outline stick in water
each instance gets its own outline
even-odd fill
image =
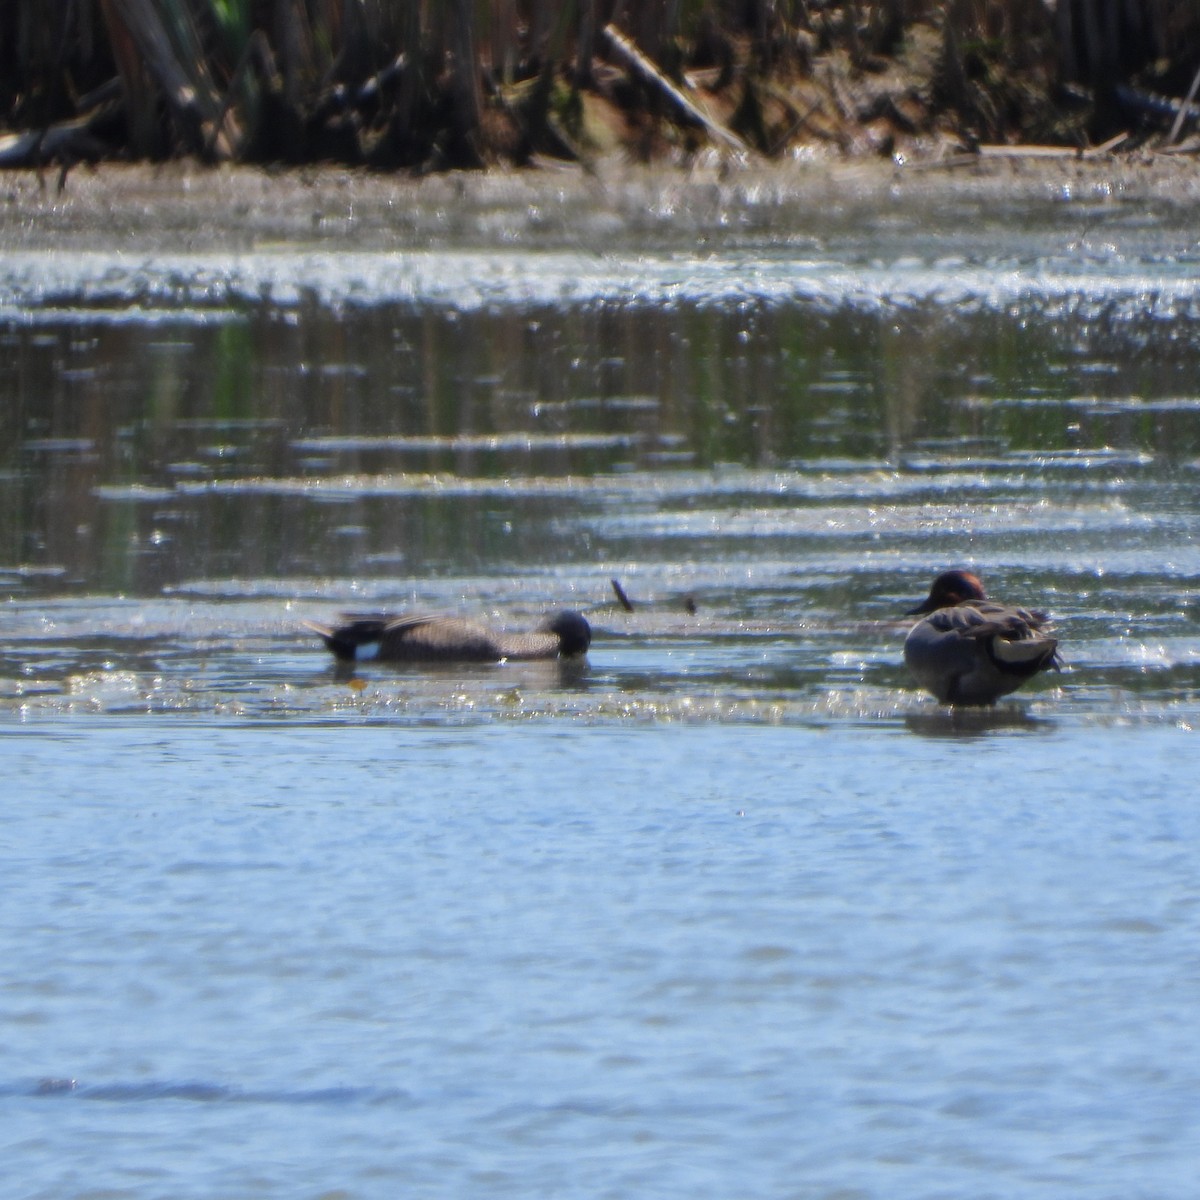
[[[614,592],[619,602],[626,612],[634,612],[634,605],[623,588],[620,582],[617,578],[611,578],[611,584]]]

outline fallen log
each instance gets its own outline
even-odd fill
[[[1121,145],[1128,138],[1128,134],[1123,132],[1094,147],[1080,147],[1018,144],[1014,145],[1001,144],[997,145],[984,144],[977,147],[977,153],[980,158],[1005,159],[1091,159],[1104,156]]]
[[[1082,157],[1079,147],[1046,145],[1009,144],[980,144],[977,149],[978,158],[1007,159],[1065,159]]]

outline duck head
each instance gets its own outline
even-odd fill
[[[589,623],[579,612],[571,610],[563,610],[545,622],[543,628],[558,637],[560,642],[560,654],[565,657],[576,657],[586,654],[589,649],[592,635]]]
[[[943,572],[934,579],[928,597],[917,606],[908,611],[907,615],[923,615],[948,607],[954,607],[965,602],[986,599],[986,594],[981,580],[974,574],[964,570],[956,569]]]

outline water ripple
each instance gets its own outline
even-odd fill
[[[730,307],[748,303],[776,306],[803,304],[817,310],[855,309],[873,311],[933,306],[969,311],[1008,311],[1024,305],[1050,321],[1155,316],[1187,321],[1200,312],[1200,283],[1188,265],[1115,259],[1107,265],[1055,257],[1040,261],[927,261],[915,258],[859,263],[779,256],[758,259],[752,271],[739,255],[703,255],[539,252],[534,271],[524,249],[330,252],[278,249],[268,253],[161,254],[138,264],[102,250],[57,257],[17,251],[6,255],[0,279],[0,316],[30,321],[127,318],[144,324],[155,310],[179,314],[229,311],[260,304],[291,310],[313,301],[323,306],[404,304],[443,306],[460,312],[571,305]]]
[[[40,1097],[116,1103],[143,1104],[164,1101],[182,1101],[204,1104],[224,1104],[349,1107],[362,1105],[411,1107],[414,1098],[402,1089],[367,1086],[346,1086],[299,1090],[248,1089],[202,1081],[157,1081],[89,1083],[67,1078],[47,1078],[31,1082],[0,1083],[0,1097]]]

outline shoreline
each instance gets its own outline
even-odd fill
[[[1157,214],[1190,215],[1200,204],[1200,173],[1190,156],[1147,155],[1086,158],[980,157],[970,162],[897,164],[883,159],[820,159],[746,166],[713,156],[689,168],[633,165],[614,156],[592,172],[569,166],[409,176],[330,166],[273,171],[247,166],[207,167],[186,159],[151,166],[111,164],[73,170],[60,194],[50,174],[14,170],[0,175],[0,252],[265,250],[275,245],[399,249],[461,242],[510,248],[587,243],[598,236],[630,240],[717,236],[760,229],[838,228],[845,232],[882,211],[919,215],[969,205],[987,217],[1014,206],[1143,204]]]

